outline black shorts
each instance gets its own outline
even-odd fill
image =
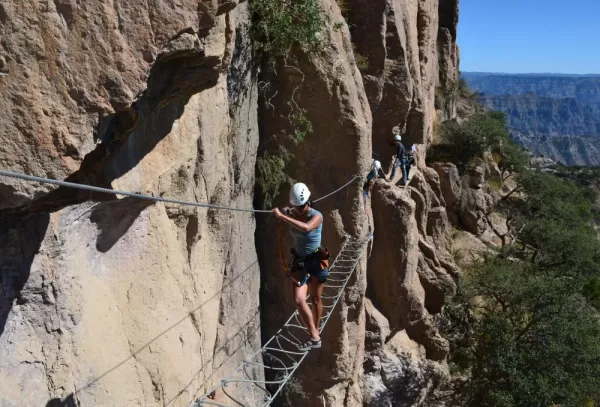
[[[317,278],[320,284],[326,283],[329,273],[329,267],[323,268],[321,262],[317,255],[311,255],[304,259],[294,253],[293,252],[291,271],[291,273],[297,277],[301,274],[308,274],[312,277]],[[298,281],[301,281],[303,276],[299,277],[301,278],[297,278]]]

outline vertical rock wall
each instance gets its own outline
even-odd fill
[[[373,152],[387,169],[394,152],[391,145],[392,127],[400,126],[405,147],[417,144],[417,165],[419,169],[406,190],[379,182],[372,197],[373,218],[375,238],[367,272],[367,313],[366,352],[362,382],[364,405],[430,405],[429,397],[448,374],[445,365],[448,344],[437,331],[437,320],[442,310],[446,296],[454,291],[458,270],[450,253],[447,235],[448,217],[438,174],[425,166],[425,149],[432,140],[434,123],[436,119],[435,100],[436,87],[458,80],[458,54],[456,44],[456,28],[458,17],[458,2],[454,0],[418,0],[411,1],[389,0],[372,1],[354,0],[347,2],[346,13],[357,59],[361,61],[361,70],[373,118]],[[451,118],[457,112],[453,105],[445,114]]]
[[[259,271],[254,242],[254,215],[149,203],[59,188],[48,193],[48,187],[2,179],[0,225],[0,405],[16,405],[177,405],[186,406],[260,346]],[[1,79],[3,109],[1,163],[3,168],[181,199],[247,208],[252,206],[255,158],[258,143],[256,71],[248,34],[249,16],[246,4],[188,1],[138,5],[130,2],[84,2],[54,1],[46,8],[35,2],[2,3],[3,52],[9,59],[10,75]],[[247,393],[239,396],[251,402],[258,395]]]
[[[293,178],[307,184],[315,200],[345,184],[358,174],[361,179],[369,164],[370,149],[371,115],[360,74],[356,66],[347,28],[335,25],[343,18],[335,1],[323,0],[322,4],[327,21],[322,52],[308,56],[299,54],[295,62],[278,64],[278,72],[264,72],[260,82],[272,84],[271,93],[263,96],[260,111],[261,137],[265,140],[288,126],[286,107],[289,101],[306,110],[306,115],[313,123],[314,131],[294,152],[295,156],[287,171]],[[362,262],[324,332],[322,349],[309,355],[297,373],[297,386],[288,388],[287,397],[298,405],[321,406],[361,405],[362,401],[359,376],[362,369],[362,356],[364,352],[364,322],[363,299],[366,286],[366,262]],[[280,265],[277,249],[278,223],[273,219],[260,219],[257,230],[257,247],[261,261],[262,283],[262,314],[265,338],[270,337],[295,309],[291,294],[291,286]],[[366,221],[360,199],[360,178],[346,189],[317,204],[316,208],[324,214],[323,244],[331,250],[333,257],[338,253],[344,235],[366,236]],[[287,185],[280,195],[277,205],[288,205]]]
[[[290,107],[304,109],[315,130],[293,151],[295,158],[286,170],[295,179],[307,183],[315,199],[340,187],[356,175],[360,180],[316,206],[325,216],[324,243],[335,255],[345,234],[365,237],[369,226],[360,197],[362,181],[375,151],[387,166],[394,150],[388,143],[393,125],[404,130],[406,145],[419,144],[418,171],[408,189],[378,183],[373,198],[374,243],[371,258],[362,262],[324,332],[323,349],[309,355],[280,402],[293,399],[295,405],[349,406],[390,404],[427,405],[427,397],[445,377],[446,342],[437,334],[436,321],[457,274],[448,250],[445,200],[438,175],[424,165],[425,146],[431,141],[435,116],[435,86],[456,79],[459,59],[456,44],[457,0],[344,0],[320,0],[327,21],[323,50],[310,56],[298,53],[290,64],[278,60],[276,71],[267,70],[265,61],[257,61],[248,34],[250,18],[247,4],[224,0],[164,0],[141,4],[123,1],[8,1],[0,3],[0,56],[7,76],[0,76],[0,167],[32,174],[164,196],[247,208],[253,205],[256,157],[272,135],[289,128]],[[278,223],[272,217],[147,203],[0,178],[0,403],[4,405],[187,405],[259,347],[260,339],[270,337],[294,309],[289,284],[280,267],[277,250]],[[252,405],[261,394],[231,389]],[[282,190],[276,205],[287,205],[287,190]]]

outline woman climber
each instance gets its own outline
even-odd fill
[[[367,207],[367,199],[369,196],[374,184],[377,179],[381,178],[388,181],[382,169],[380,161],[374,160],[370,171],[367,176],[366,180],[363,186],[363,200],[365,211],[366,213]]]
[[[297,347],[301,351],[307,351],[321,347],[321,341],[319,329],[323,313],[322,292],[329,273],[327,258],[329,257],[327,250],[321,247],[321,241],[323,221],[323,215],[318,211],[312,208],[312,204],[309,200],[310,192],[305,184],[297,183],[291,188],[289,196],[291,208],[286,207],[282,210],[275,208],[274,213],[277,217],[290,225],[293,239],[292,260],[290,274],[294,299],[300,315],[308,329],[311,337]],[[312,302],[312,308],[306,303],[307,291],[309,291]]]

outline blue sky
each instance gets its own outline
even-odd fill
[[[460,7],[458,41],[461,51],[461,70],[467,71],[522,73],[566,73],[571,74],[600,73],[600,0],[460,0]]]

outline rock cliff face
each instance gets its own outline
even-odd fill
[[[128,199],[118,200],[60,189],[47,194],[47,187],[3,180],[0,273],[2,307],[0,315],[0,399],[2,405],[44,405],[51,400],[68,398],[81,405],[188,405],[200,391],[241,362],[244,355],[260,345],[259,271],[254,243],[255,220],[249,215],[142,203]],[[245,3],[231,10],[217,3],[171,2],[142,6],[128,2],[56,2],[48,10],[33,2],[3,3],[3,53],[8,56],[9,75],[1,79],[2,95],[2,168],[190,200],[248,207],[252,204],[256,150],[258,145],[256,76],[248,34],[249,14]]]
[[[436,320],[457,274],[446,233],[448,223],[443,178],[424,165],[425,146],[431,139],[435,116],[434,95],[438,82],[454,80],[457,68],[456,29],[458,6],[456,0],[346,0],[341,7],[333,0],[319,0],[327,20],[321,53],[295,56],[293,67],[278,62],[274,71],[254,52],[249,33],[251,17],[245,1],[197,0],[146,2],[56,0],[43,5],[28,0],[0,3],[0,96],[0,168],[36,175],[187,200],[247,208],[253,204],[258,145],[286,127],[290,101],[312,121],[315,132],[293,151],[295,158],[286,170],[293,178],[308,183],[315,199],[343,185],[355,175],[364,176],[373,150],[388,160],[394,152],[387,142],[394,125],[406,131],[405,141],[419,144],[418,170],[409,188],[378,184],[374,191],[372,221],[364,217],[359,182],[317,205],[325,216],[324,243],[336,254],[344,234],[365,235],[371,227],[376,233],[370,260],[361,263],[324,333],[323,350],[310,354],[285,395],[308,406],[411,405],[422,405],[446,375],[444,361],[448,346],[437,331]],[[259,347],[262,338],[272,335],[294,309],[276,251],[278,223],[270,216],[156,204],[0,178],[0,400],[2,405],[187,405]],[[259,393],[237,392],[250,405],[263,398]],[[288,191],[282,191],[276,203],[285,205]]]

